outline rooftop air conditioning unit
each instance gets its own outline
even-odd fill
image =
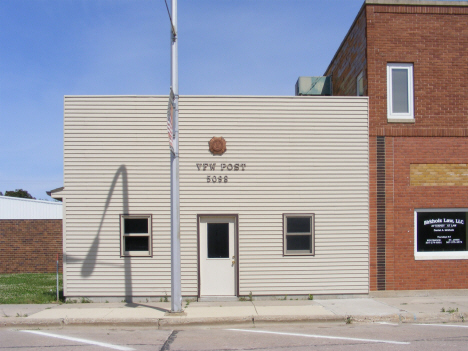
[[[332,83],[331,76],[320,76],[318,77],[299,77],[296,83],[295,88],[295,95],[298,96],[332,95]]]

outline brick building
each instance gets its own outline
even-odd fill
[[[464,289],[468,289],[468,249],[467,245],[468,179],[468,2],[417,1],[407,0],[366,0],[325,73],[332,76],[333,95],[363,95],[369,97],[370,271],[370,290]]]
[[[59,254],[59,262],[62,263],[62,203],[2,196],[0,198],[0,274],[21,273],[51,273],[56,271],[57,254]],[[63,269],[60,264],[60,271]]]

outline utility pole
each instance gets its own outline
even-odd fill
[[[178,121],[179,103],[178,74],[178,44],[177,21],[177,0],[172,0],[171,36],[171,84],[173,95],[173,150],[171,150],[171,220],[171,313],[182,313],[181,278],[181,265],[180,242],[180,206],[179,183],[179,125]]]

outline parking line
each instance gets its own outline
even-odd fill
[[[455,325],[439,324],[415,324],[413,325],[426,326],[430,326],[447,327],[453,327],[464,328],[468,328],[468,325]]]
[[[77,342],[82,343],[109,348],[117,350],[126,351],[131,351],[135,350],[135,349],[123,346],[116,345],[100,342],[85,339],[65,336],[42,332],[41,331],[29,330],[21,330],[22,332],[26,332],[35,334],[45,336]]]
[[[278,332],[262,331],[256,330],[234,329],[228,329],[226,330],[256,333],[274,334],[277,335],[296,336],[314,338],[333,339],[368,342],[380,343],[397,344],[411,344],[408,342],[402,342],[385,340],[354,338],[345,337],[329,336],[320,335],[308,334],[290,333]]]
[[[387,325],[397,326],[399,325],[398,323],[384,322],[376,322],[376,324]]]

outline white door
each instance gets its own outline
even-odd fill
[[[235,273],[237,257],[235,250],[235,217],[200,217],[200,296],[235,296],[236,292]]]

